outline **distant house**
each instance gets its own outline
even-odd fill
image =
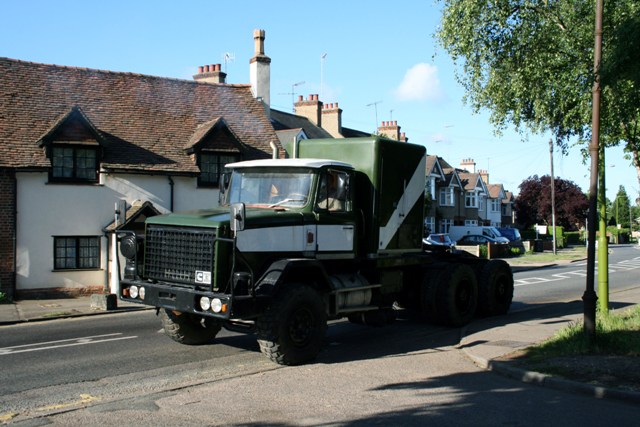
[[[502,184],[487,184],[487,188],[489,193],[486,210],[487,210],[487,220],[490,225],[500,227],[503,225],[502,218],[502,209],[503,201],[506,197],[506,193]]]
[[[515,216],[513,208],[514,200],[515,200],[512,192],[508,191],[505,191],[505,196],[501,202],[501,220],[502,226],[513,226],[515,223]]]
[[[13,298],[46,292],[80,293],[104,289],[116,273],[110,263],[112,259],[110,233],[119,227],[138,227],[145,217],[165,212],[210,207],[217,204],[220,173],[225,163],[236,160],[268,157],[283,151],[263,103],[255,99],[251,85],[226,85],[219,65],[201,67],[194,81],[26,62],[0,57],[0,290]],[[124,224],[113,225],[118,205],[123,199],[128,209]]]

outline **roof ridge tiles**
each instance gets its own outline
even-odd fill
[[[134,77],[142,77],[159,79],[194,84],[202,84],[216,86],[246,88],[251,86],[250,84],[230,83],[211,83],[173,77],[158,76],[156,75],[123,71],[116,71],[97,68],[63,65],[30,61],[6,57],[0,57],[0,61],[4,60],[29,65],[48,67],[53,67],[61,69],[83,71],[101,73],[115,75],[124,75]]]

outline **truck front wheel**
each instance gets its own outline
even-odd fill
[[[274,362],[284,365],[298,365],[314,359],[321,350],[327,327],[327,317],[324,304],[318,292],[310,286],[302,284],[290,284],[276,294],[271,304],[264,313],[257,321],[258,342],[262,353]]]
[[[221,329],[221,322],[217,319],[206,317],[202,317],[187,313],[178,314],[170,310],[160,310],[159,315],[161,319],[165,334],[178,343],[189,345],[199,345],[208,343],[212,341]]]

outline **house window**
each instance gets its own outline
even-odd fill
[[[436,186],[436,178],[434,177],[428,177],[427,179],[425,192],[431,196],[431,200],[435,200],[436,196],[436,190],[435,192]]]
[[[478,225],[478,221],[476,220],[465,220],[464,226],[476,226]]]
[[[455,196],[454,188],[450,187],[448,188],[441,188],[440,191],[440,206],[454,206],[454,194]]]
[[[426,217],[424,221],[425,227],[425,234],[427,235],[436,231],[435,226],[435,217]]]
[[[465,192],[465,207],[470,208],[477,208],[478,206],[478,195],[476,191]]]
[[[97,151],[95,148],[76,146],[53,146],[51,162],[52,163],[51,176],[51,181],[71,181],[80,182],[82,181],[93,182],[97,181]]]
[[[498,199],[491,199],[491,211],[494,212],[500,212],[501,203],[500,202]]]
[[[453,220],[451,219],[445,219],[441,220],[441,228],[440,232],[443,233],[448,233],[450,228],[453,224]]]
[[[83,269],[98,269],[100,265],[100,237],[54,237],[54,270]]]
[[[239,155],[225,155],[210,153],[201,153],[199,156],[200,175],[198,179],[198,186],[205,187],[217,187],[220,181],[220,177],[226,164],[238,161],[240,160]]]

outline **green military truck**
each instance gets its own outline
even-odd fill
[[[381,325],[392,320],[398,307],[420,311],[429,320],[446,326],[463,326],[476,315],[495,315],[507,313],[513,297],[513,275],[507,263],[499,260],[488,261],[464,254],[434,253],[422,251],[426,160],[425,147],[376,137],[339,139],[302,140],[288,150],[291,158],[242,161],[226,165],[229,173],[222,182],[220,208],[147,218],[144,237],[132,233],[120,236],[120,253],[127,259],[118,295],[122,300],[156,307],[167,335],[181,344],[211,343],[222,327],[255,333],[262,352],[277,364],[294,365],[312,361],[321,350],[328,320],[342,318],[369,325]]]

